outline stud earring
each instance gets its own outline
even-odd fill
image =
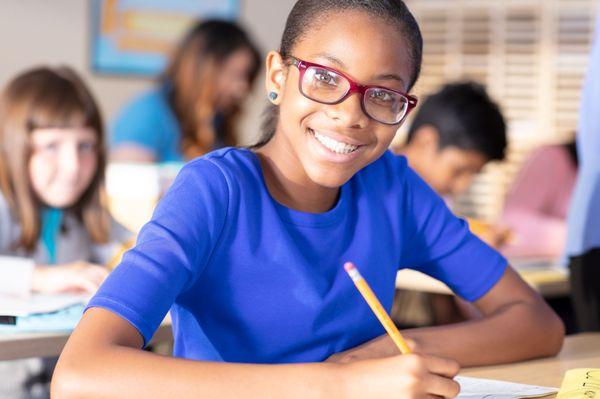
[[[270,92],[269,92],[268,96],[271,101],[275,101],[277,99],[278,95],[276,92],[272,91]]]

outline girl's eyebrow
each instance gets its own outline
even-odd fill
[[[348,70],[347,66],[343,61],[336,57],[330,54],[326,53],[318,53],[313,55],[313,57],[325,59],[334,64],[340,68],[344,70]],[[405,84],[404,80],[397,74],[391,73],[386,74],[381,74],[374,76],[374,80],[394,80],[399,82],[403,85]]]

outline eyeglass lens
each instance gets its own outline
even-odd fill
[[[344,98],[350,89],[350,82],[343,76],[327,69],[311,66],[305,72],[301,84],[301,90],[304,95],[311,99],[322,103],[331,104],[337,103]],[[392,124],[397,123],[403,118],[407,111],[408,107],[408,100],[403,96],[395,92],[381,88],[371,87],[365,91],[362,101],[364,111],[371,117],[376,120],[385,123]]]

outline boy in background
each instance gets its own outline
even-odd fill
[[[474,178],[488,162],[504,160],[507,145],[506,124],[498,106],[488,95],[482,85],[472,82],[458,82],[444,85],[439,91],[429,96],[418,109],[411,125],[404,145],[393,149],[398,154],[405,155],[409,164],[425,181],[434,190],[440,195],[450,200],[466,191]],[[450,296],[430,294],[417,302],[430,302],[430,317],[416,316],[426,323],[445,324],[472,317],[471,308],[458,305]],[[495,226],[478,235],[489,244],[495,247],[501,245],[508,232]],[[415,303],[415,294],[411,292],[401,292],[397,303]],[[396,315],[399,322],[413,324],[415,314],[404,316],[402,310]]]

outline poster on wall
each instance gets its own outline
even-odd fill
[[[211,18],[235,20],[239,13],[239,0],[92,0],[91,5],[92,28],[90,57],[92,70],[97,73],[151,76],[155,76],[161,72],[166,64],[168,55],[173,47],[196,20]]]

